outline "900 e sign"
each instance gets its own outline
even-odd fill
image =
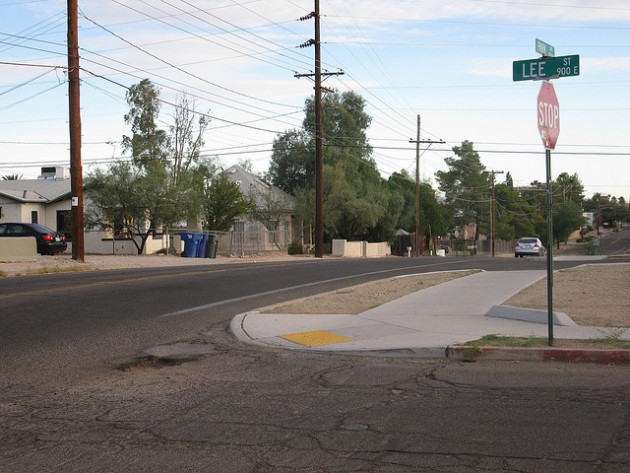
[[[579,75],[580,71],[579,55],[564,56],[523,60],[513,62],[513,81],[538,80],[547,80],[555,78],[575,76]]]

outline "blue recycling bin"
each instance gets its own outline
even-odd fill
[[[198,235],[200,236],[199,243],[197,249],[197,257],[200,258],[206,258],[207,253],[208,241],[208,234],[203,233]]]
[[[194,258],[198,257],[199,246],[201,239],[201,234],[190,232],[183,232],[179,234],[181,238],[184,243],[184,251],[182,255],[186,257]]]

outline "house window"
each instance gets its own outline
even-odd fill
[[[57,210],[57,231],[63,232],[65,236],[67,241],[72,241],[72,236],[71,238],[72,230],[72,222],[71,218],[72,216],[70,210]]]
[[[36,224],[38,223],[38,212],[36,211],[31,211],[31,223]]]

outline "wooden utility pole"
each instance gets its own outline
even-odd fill
[[[81,149],[80,84],[79,54],[78,43],[78,0],[67,0],[68,22],[67,32],[68,54],[69,102],[70,163],[71,187],[71,209],[72,223],[71,227],[72,245],[72,259],[84,263],[84,236],[83,191]]]
[[[420,241],[421,243],[420,236],[421,231],[420,220],[420,148],[421,118],[419,114],[417,116],[417,127],[416,150],[416,173],[415,177],[416,189],[416,220],[415,243],[415,256],[421,256]]]
[[[490,247],[492,257],[496,256],[495,255],[495,250],[496,228],[496,222],[495,193],[495,174],[503,174],[505,171],[494,171],[490,171],[492,176],[491,181],[492,194],[491,199],[491,209],[490,232]]]
[[[323,123],[321,73],[321,55],[320,32],[320,21],[319,0],[315,0],[314,22],[315,26],[315,114],[316,123],[315,125],[316,155],[315,180],[316,198],[315,252],[315,257],[319,258],[323,258],[323,248],[324,244],[323,237]]]
[[[421,118],[419,114],[417,116],[417,136],[416,140],[409,140],[410,143],[416,143],[416,174],[415,178],[416,190],[416,226],[414,243],[415,245],[414,256],[421,256],[421,241],[420,210],[420,144],[423,143],[430,145],[434,143],[440,143],[444,144],[445,142],[441,140],[433,141],[435,140],[420,140],[421,130]]]
[[[315,74],[295,74],[296,78],[305,77],[314,77],[315,87],[315,140],[316,144],[315,149],[315,191],[316,195],[315,202],[316,209],[315,224],[315,257],[322,258],[324,253],[323,222],[323,133],[322,76],[340,75],[344,72],[322,73],[321,64],[320,16],[319,0],[314,0],[314,12],[299,19],[301,20],[314,19],[314,39],[305,42],[299,47],[307,47],[313,45],[315,48]]]

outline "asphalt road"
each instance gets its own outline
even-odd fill
[[[615,255],[630,254],[630,226],[628,224],[615,232],[607,231],[607,234],[601,238],[601,246],[600,250],[602,254]]]
[[[625,472],[630,470],[630,374],[627,366],[508,363],[456,363],[443,360],[333,356],[259,348],[235,342],[225,330],[232,315],[261,306],[374,279],[412,272],[479,267],[489,270],[543,269],[546,262],[506,258],[445,258],[361,260],[317,260],[195,268],[132,270],[5,278],[0,286],[0,472],[117,471],[266,472],[481,472],[496,471],[541,472]],[[174,347],[181,343],[204,352],[201,356],[147,358],[146,349]]]
[[[312,260],[257,264],[222,265],[202,268],[160,268],[72,273],[3,279],[0,289],[0,352],[2,359],[9,362],[1,376],[6,380],[45,383],[48,377],[55,384],[62,378],[68,381],[90,374],[94,371],[131,363],[150,347],[182,340],[199,340],[211,328],[225,329],[233,315],[258,307],[376,279],[407,273],[466,268],[503,269],[544,268],[544,261],[514,260],[507,258],[392,258],[372,260]]]

